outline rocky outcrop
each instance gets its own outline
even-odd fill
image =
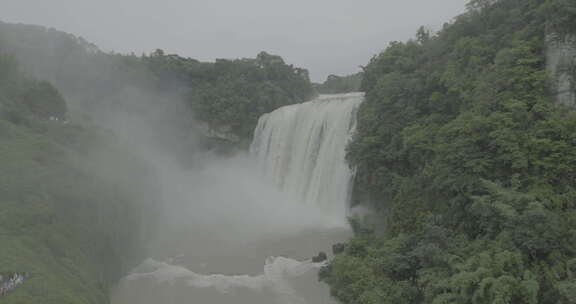
[[[232,133],[232,128],[229,126],[223,126],[216,128],[212,127],[206,123],[202,123],[197,127],[197,131],[203,136],[209,139],[219,140],[232,143],[238,143],[242,140],[240,137]]]
[[[547,42],[547,68],[551,77],[553,90],[555,89],[556,103],[576,107],[576,34],[562,34],[552,33],[547,35],[546,44]]]

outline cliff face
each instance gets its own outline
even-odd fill
[[[556,103],[571,106],[576,106],[576,34],[547,34],[547,66],[552,80],[552,84],[555,91],[556,99]]]

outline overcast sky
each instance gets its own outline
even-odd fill
[[[436,30],[464,10],[466,0],[238,0],[7,0],[0,0],[0,21],[37,24],[51,27],[78,35],[96,44],[104,51],[148,53],[160,47],[167,52],[203,60],[223,58],[253,57],[262,50],[282,56],[288,62],[297,66],[309,69],[313,80],[320,81],[330,74],[349,74],[359,70],[358,66],[365,65],[372,56],[384,48],[390,41],[405,40],[412,37],[421,24]]]

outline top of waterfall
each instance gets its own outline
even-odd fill
[[[319,95],[313,99],[308,101],[296,104],[293,104],[281,107],[269,113],[263,114],[260,119],[266,118],[273,113],[278,112],[288,111],[291,109],[298,108],[299,106],[308,104],[308,105],[320,103],[328,103],[341,102],[339,103],[347,102],[351,102],[360,100],[361,102],[364,98],[365,94],[364,92],[349,92],[351,93],[333,94],[323,94]]]
[[[365,94],[364,92],[349,92],[351,93],[335,94],[324,94],[320,95],[316,98],[313,100],[318,100],[337,99],[351,99],[362,98],[366,95]]]

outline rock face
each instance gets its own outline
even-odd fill
[[[547,67],[552,79],[552,84],[555,92],[557,104],[564,104],[569,106],[576,107],[576,34],[562,34],[552,33],[547,35],[547,59]]]
[[[200,134],[207,138],[213,139],[220,140],[232,143],[237,143],[242,140],[236,135],[232,133],[232,128],[228,126],[222,126],[218,128],[214,128],[205,123],[201,123],[197,130],[201,133]]]
[[[318,255],[312,258],[312,262],[315,263],[320,263],[326,261],[327,259],[328,258],[326,253],[324,252],[320,252]]]

